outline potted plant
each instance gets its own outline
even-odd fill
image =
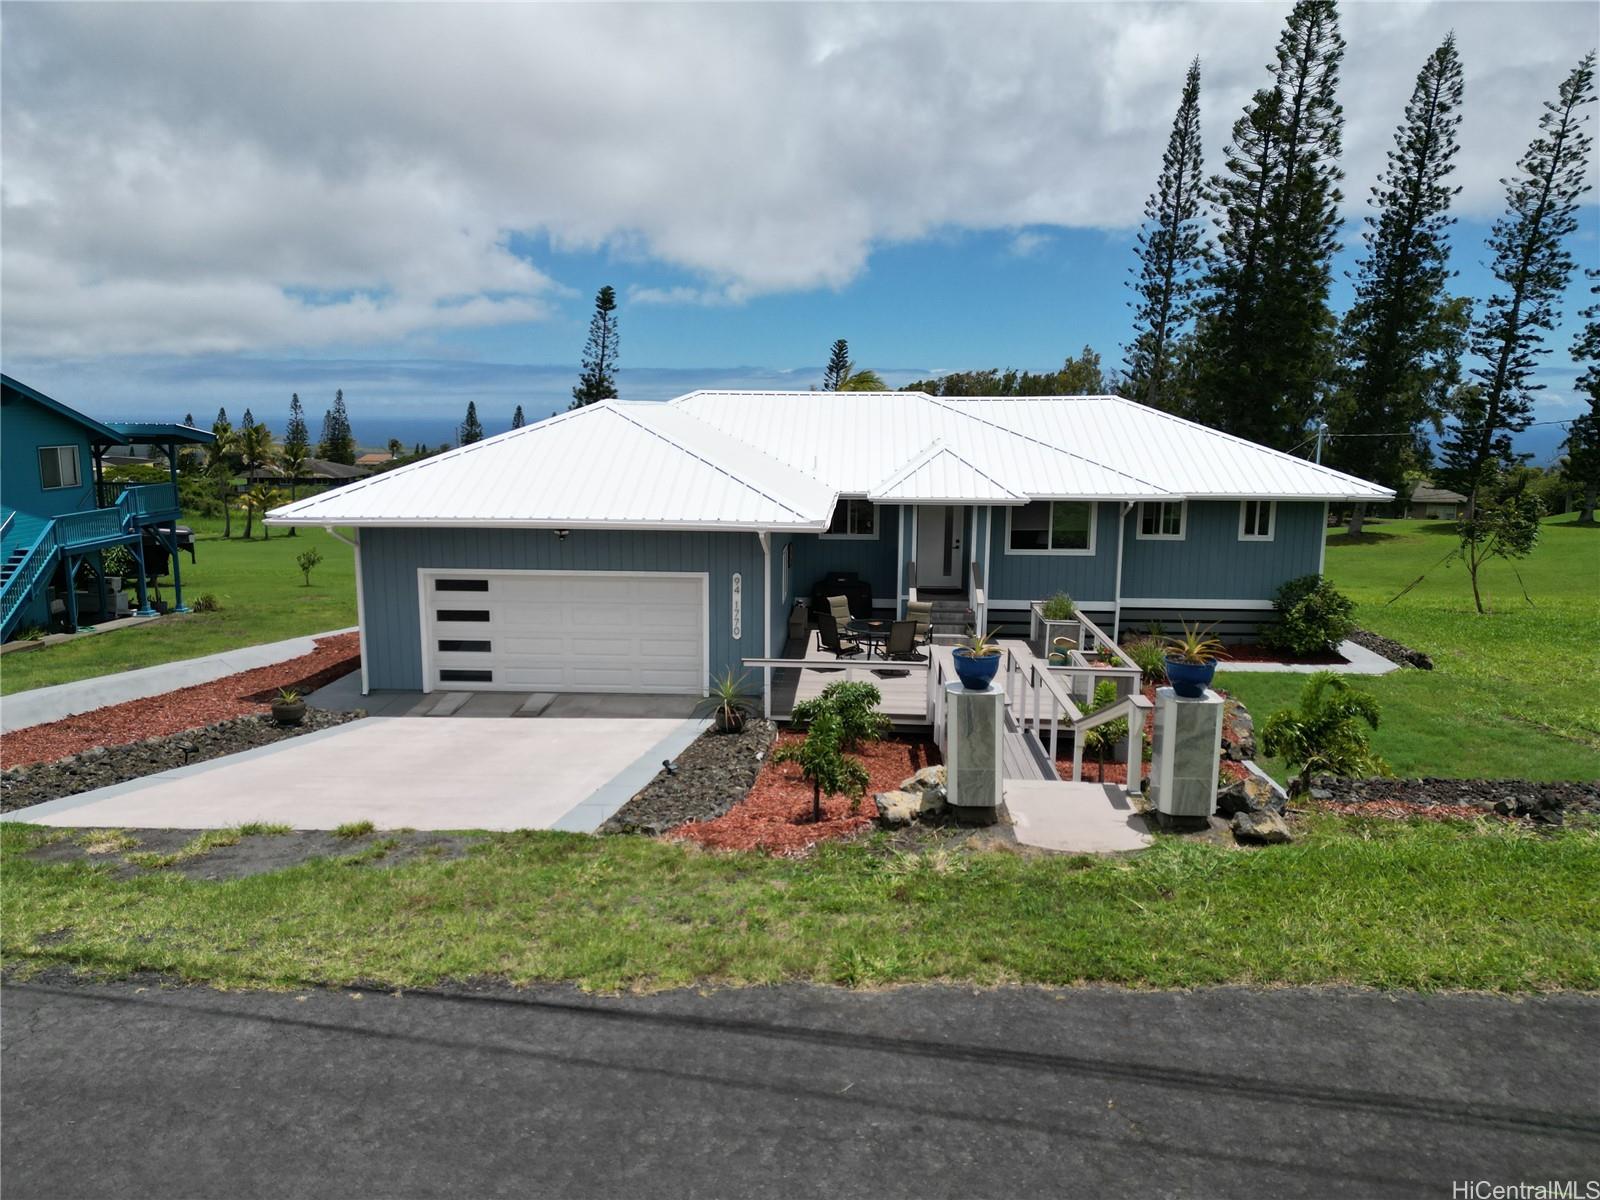
[[[993,631],[988,635],[976,634],[954,650],[953,655],[956,672],[964,686],[971,690],[986,690],[996,674],[1000,665],[1002,650],[994,640]]]
[[[1165,638],[1166,646],[1165,663],[1166,675],[1178,696],[1186,698],[1200,698],[1211,683],[1215,673],[1217,660],[1227,655],[1222,643],[1211,635],[1211,629],[1185,623],[1182,633]]]
[[[279,690],[271,705],[271,713],[276,724],[287,726],[299,725],[304,719],[306,708],[305,702],[299,693],[293,689],[285,688]]]
[[[743,730],[751,706],[751,702],[744,689],[747,676],[742,675],[736,680],[730,667],[722,678],[712,678],[710,694],[702,704],[710,708],[716,729],[720,732],[737,734]]]
[[[1081,635],[1081,626],[1076,616],[1076,606],[1069,594],[1061,591],[1031,605],[1031,622],[1030,639],[1036,656],[1048,658],[1064,640],[1070,648],[1077,648]]]

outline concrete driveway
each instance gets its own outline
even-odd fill
[[[331,829],[348,822],[371,820],[379,829],[412,828],[421,830],[545,828],[592,832],[698,735],[707,722],[694,719],[575,718],[439,720],[371,717],[253,750],[23,809],[6,818],[56,826],[150,828],[221,828],[252,821],[283,822],[297,829]]]

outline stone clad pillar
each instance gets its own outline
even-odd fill
[[[958,819],[971,824],[995,824],[1003,797],[1003,763],[1002,744],[1005,722],[1005,692],[993,682],[983,691],[970,690],[958,681],[945,684],[947,802]]]
[[[1171,687],[1161,687],[1156,694],[1149,795],[1163,824],[1169,827],[1198,827],[1206,824],[1216,805],[1224,707],[1224,698],[1208,688],[1198,700],[1179,697]]]

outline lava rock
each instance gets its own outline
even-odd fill
[[[664,770],[601,825],[599,832],[606,834],[635,833],[657,835],[692,821],[707,821],[724,814],[750,792],[775,737],[775,726],[765,719],[750,718],[739,733],[722,732],[712,728],[703,733],[672,762],[673,771]]]
[[[1256,775],[1252,774],[1230,784],[1218,792],[1216,812],[1218,816],[1231,817],[1240,812],[1254,812],[1282,809],[1282,799],[1267,781]]]
[[[1389,638],[1364,630],[1354,628],[1349,635],[1349,640],[1403,667],[1425,670],[1434,670],[1434,664],[1429,655]]]
[[[1240,811],[1232,817],[1232,828],[1235,839],[1242,844],[1268,845],[1290,843],[1294,838],[1284,818],[1273,810],[1258,811]]]

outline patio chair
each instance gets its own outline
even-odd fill
[[[906,609],[906,620],[914,622],[916,627],[916,635],[921,645],[931,644],[932,634],[932,603],[928,601],[907,602]]]
[[[838,624],[831,612],[819,611],[817,615],[819,634],[819,641],[822,649],[833,652],[836,658],[852,657],[861,653],[861,646],[856,641],[841,638]]]
[[[853,615],[849,608],[847,599],[842,596],[829,596],[827,600],[827,612],[830,613],[838,629],[842,630],[846,628]],[[819,631],[818,646],[819,650],[825,650],[829,648],[823,641],[820,633],[821,625],[821,620],[824,610],[820,608],[817,610]]]
[[[884,653],[886,659],[903,662],[927,662],[927,656],[916,650],[917,636],[917,623],[913,620],[894,621],[890,629]]]

